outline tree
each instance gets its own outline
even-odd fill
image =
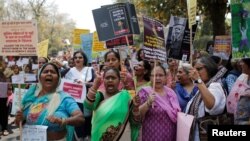
[[[146,10],[146,12],[142,12],[148,16],[153,17],[163,22],[165,25],[168,24],[171,15],[183,17],[187,17],[187,7],[186,0],[157,0],[159,1],[151,0],[133,0],[134,5],[135,4],[137,11],[141,11]],[[203,15],[208,19],[206,20],[211,21],[212,25],[213,36],[219,35],[223,35],[226,33],[225,24],[225,15],[227,11],[227,0],[197,0],[198,9],[196,10],[200,13],[199,14]]]
[[[72,39],[72,32],[75,27],[75,22],[71,19],[70,19],[68,15],[64,13],[59,13],[58,10],[57,6],[53,3],[48,3],[47,0],[29,0],[25,1],[21,0],[0,0],[0,19],[3,20],[29,20],[34,19],[37,21],[38,25],[38,42],[40,42],[46,39],[50,39],[49,46],[49,48],[53,48],[53,50],[57,50],[57,51],[61,50],[65,46],[62,40],[67,39]]]

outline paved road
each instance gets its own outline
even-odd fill
[[[5,136],[1,135],[0,137],[0,141],[20,141],[18,137],[20,133],[19,130],[20,129],[16,126],[14,125],[16,124],[10,124],[14,119],[15,118],[10,117],[9,120],[9,126],[8,124],[9,132],[10,134],[7,136]]]

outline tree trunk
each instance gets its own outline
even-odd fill
[[[226,31],[225,24],[225,16],[227,8],[227,3],[224,1],[220,1],[220,0],[218,1],[214,1],[209,3],[209,14],[212,22],[213,32],[213,38],[215,38],[215,36],[220,35],[225,35]]]

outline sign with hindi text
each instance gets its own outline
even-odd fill
[[[7,55],[16,56],[24,56],[37,55],[36,49],[37,47],[38,40],[37,29],[37,25],[36,21],[30,20],[21,20],[19,21],[1,21],[0,24],[0,54],[3,56],[9,56]]]

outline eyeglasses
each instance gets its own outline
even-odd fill
[[[78,56],[80,57],[75,56],[74,59],[82,59],[84,57]]]
[[[197,71],[201,71],[204,67],[197,67],[196,69]]]

